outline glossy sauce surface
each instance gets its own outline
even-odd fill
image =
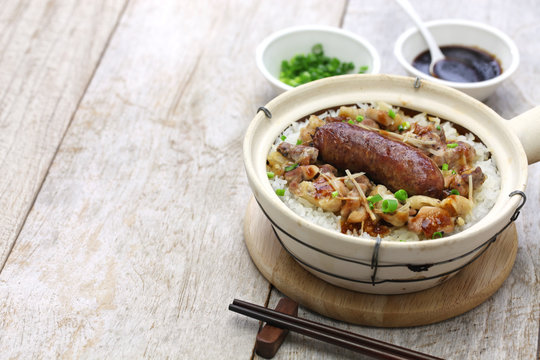
[[[476,82],[488,80],[502,74],[502,69],[498,60],[490,54],[477,48],[453,45],[454,46],[442,46],[441,50],[448,59],[456,60],[457,63],[465,66],[455,66],[450,62],[443,66],[437,68],[437,77],[445,80],[457,82]],[[429,67],[431,60],[430,52],[426,51],[421,53],[413,60],[412,65],[419,70],[429,75]],[[468,71],[462,71],[465,67]]]

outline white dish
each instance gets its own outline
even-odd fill
[[[267,37],[256,49],[256,63],[263,76],[268,80],[277,92],[282,92],[294,88],[284,83],[279,80],[281,64],[282,60],[290,60],[294,55],[310,53],[314,44],[322,44],[326,56],[338,58],[341,62],[353,62],[355,66],[351,73],[358,73],[360,66],[368,66],[366,73],[377,74],[380,70],[380,59],[378,53],[372,45],[362,38],[353,33],[339,28],[327,26],[299,26],[281,30]]]
[[[469,83],[459,83],[442,80],[422,72],[412,66],[413,60],[421,53],[427,50],[427,45],[417,28],[410,28],[398,37],[394,47],[394,53],[398,61],[410,75],[457,89],[479,100],[484,100],[492,94],[502,82],[509,78],[518,68],[520,58],[517,46],[508,36],[497,29],[481,23],[457,19],[445,19],[425,23],[439,46],[452,45],[462,45],[481,48],[498,59],[503,71],[499,76],[485,81]]]

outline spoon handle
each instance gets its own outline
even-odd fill
[[[395,0],[405,11],[411,18],[415,23],[419,30],[423,36],[428,46],[431,56],[432,61],[430,62],[433,64],[438,61],[444,59],[444,56],[434,39],[432,35],[425,26],[421,19],[408,0]]]

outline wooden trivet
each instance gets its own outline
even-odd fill
[[[514,223],[477,259],[449,280],[435,287],[419,292],[400,295],[377,295],[360,293],[335,286],[316,277],[302,268],[282,247],[276,238],[269,222],[253,197],[248,204],[244,226],[244,237],[251,258],[263,276],[281,292],[305,307],[320,314],[334,319],[356,324],[381,327],[400,327],[424,325],[441,321],[454,317],[468,311],[481,304],[496,292],[511,272],[516,257],[518,245],[516,229]]]

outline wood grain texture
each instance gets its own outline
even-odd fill
[[[330,318],[360,325],[382,327],[404,327],[424,325],[442,321],[462,314],[481,304],[496,292],[509,275],[515,260],[518,240],[515,225],[511,225],[484,254],[445,283],[423,291],[401,295],[376,295],[364,294],[332,285],[314,276],[303,268],[290,256],[277,239],[268,220],[253,197],[247,207],[244,229],[245,242],[251,257],[259,270],[267,280],[283,293],[308,309]]]
[[[0,268],[2,268],[29,211],[68,125],[89,82],[122,10],[124,0],[86,2],[66,1],[6,1],[1,4],[0,27],[0,172]]]
[[[265,104],[273,95],[255,69],[254,48],[265,36],[282,27],[300,23],[339,24],[344,3],[320,1],[225,2],[159,1],[134,1],[130,2],[73,120],[0,278],[0,348],[5,349],[3,356],[26,358],[130,358],[235,359],[251,357],[258,323],[229,312],[226,305],[236,297],[261,303],[268,297],[268,284],[251,263],[242,239],[243,215],[250,193],[242,167],[241,144],[244,131],[260,105]]]
[[[288,26],[307,24],[342,25],[370,40],[382,56],[383,71],[404,74],[393,57],[392,46],[397,34],[412,24],[403,18],[394,2],[305,0],[299,1],[130,1],[104,53],[103,48],[125,2],[42,2],[24,1],[4,2],[0,16],[0,106],[2,177],[0,181],[0,231],[2,255],[17,240],[0,275],[0,346],[4,358],[112,358],[251,359],[259,322],[228,312],[227,305],[235,297],[262,304],[267,301],[270,287],[251,262],[242,237],[243,216],[251,193],[242,169],[241,149],[242,135],[257,109],[276,95],[256,69],[253,49],[267,35]],[[516,224],[520,241],[515,268],[501,289],[482,305],[461,316],[443,323],[406,329],[379,329],[342,324],[300,308],[299,315],[422,351],[457,359],[535,358],[538,332],[540,262],[538,207],[540,203],[540,164],[530,166],[529,200]],[[486,103],[508,119],[540,103],[537,35],[539,6],[536,0],[517,0],[510,3],[491,0],[440,2],[415,0],[424,18],[459,17],[480,20],[499,27],[515,39],[523,57],[519,71]],[[277,355],[276,359],[347,359],[357,354],[290,333]],[[273,289],[269,303],[274,308],[280,294]]]

